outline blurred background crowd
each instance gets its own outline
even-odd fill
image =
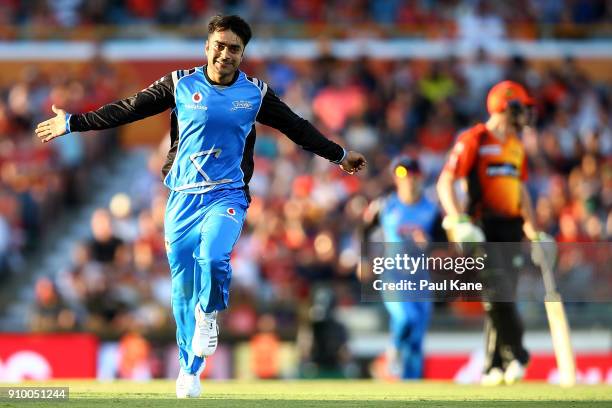
[[[359,283],[355,276],[361,245],[356,231],[367,203],[387,192],[392,184],[387,170],[390,160],[401,153],[417,157],[423,170],[426,193],[435,198],[433,185],[449,150],[460,130],[486,118],[485,97],[491,85],[505,78],[524,83],[536,101],[537,126],[522,135],[529,159],[529,189],[534,199],[538,224],[560,242],[603,242],[612,240],[612,83],[593,79],[569,57],[559,64],[535,68],[519,54],[505,59],[493,58],[481,47],[467,58],[452,56],[437,60],[384,59],[342,60],[324,52],[313,61],[249,58],[242,69],[267,82],[287,104],[337,142],[367,155],[369,166],[365,174],[351,178],[326,161],[306,153],[277,131],[258,125],[254,175],[250,185],[253,199],[242,235],[234,251],[231,308],[222,317],[222,341],[257,339],[268,345],[282,339],[311,339],[303,342],[304,353],[322,360],[343,359],[346,333],[329,312],[335,307],[359,304]],[[64,268],[35,282],[35,301],[28,325],[35,331],[88,330],[110,340],[135,331],[160,341],[173,340],[174,323],[170,309],[170,283],[163,239],[163,214],[167,194],[160,181],[160,170],[170,142],[167,138],[149,152],[139,174],[126,175],[125,190],[91,215],[89,239],[74,243]],[[122,147],[116,131],[66,137],[45,145],[34,139],[33,126],[49,116],[51,103],[73,112],[86,111],[126,95],[127,85],[114,65],[99,57],[75,69],[23,66],[17,81],[0,84],[0,280],[8,281],[38,249],[37,245],[58,214],[67,214],[88,200],[92,166],[103,164]],[[425,23],[469,17],[488,19],[492,31],[503,37],[514,20],[572,24],[610,22],[611,1],[570,1],[524,0],[520,2],[427,1],[350,1],[334,2],[290,0],[226,1],[221,8],[215,1],[135,0],[125,2],[68,0],[27,2],[0,0],[0,18],[16,27],[42,23],[69,26],[105,23],[131,24],[141,22],[188,24],[204,19],[213,9],[239,13],[252,22],[287,20],[318,22]],[[461,325],[480,313],[479,304],[449,311]],[[316,343],[332,331],[338,344]]]
[[[0,34],[9,38],[27,36],[57,36],[63,33],[56,28],[94,28],[100,25],[118,25],[119,35],[129,35],[136,25],[147,25],[153,27],[157,25],[186,25],[193,32],[192,24],[205,23],[213,13],[239,14],[255,25],[269,25],[266,31],[281,32],[292,36],[316,33],[297,29],[293,25],[319,24],[318,29],[326,29],[321,24],[333,23],[331,30],[355,29],[367,24],[370,33],[399,32],[438,37],[442,35],[456,34],[470,36],[483,29],[491,35],[490,40],[506,35],[513,37],[597,37],[609,32],[610,28],[605,25],[612,17],[612,6],[608,0],[518,0],[510,2],[467,0],[388,0],[384,1],[368,0],[227,0],[130,0],[126,1],[106,0],[3,0],[0,4]],[[281,27],[271,26],[283,22]],[[75,35],[66,31],[66,35]]]
[[[12,269],[16,269],[21,262],[20,256],[27,250],[34,250],[48,223],[60,212],[78,206],[87,194],[91,165],[103,159],[106,154],[112,154],[116,141],[115,131],[101,133],[100,138],[67,138],[56,144],[44,145],[32,137],[32,130],[36,123],[45,119],[52,104],[63,105],[79,111],[93,109],[100,104],[118,97],[118,79],[111,68],[103,61],[97,60],[77,72],[67,73],[59,69],[49,75],[42,73],[35,65],[23,67],[17,81],[0,85],[0,189],[1,193],[0,230],[0,279]]]

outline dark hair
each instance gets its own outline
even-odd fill
[[[231,15],[227,16],[217,15],[212,17],[208,25],[208,33],[209,35],[217,31],[223,31],[230,30],[236,34],[242,41],[245,48],[252,36],[252,32],[249,24],[238,15]]]

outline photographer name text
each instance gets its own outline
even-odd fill
[[[481,282],[463,282],[458,279],[448,279],[436,282],[433,282],[426,279],[421,279],[417,281],[405,280],[401,280],[397,282],[385,282],[379,279],[373,281],[373,289],[377,291],[480,291],[484,288]]]

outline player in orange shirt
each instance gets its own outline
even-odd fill
[[[487,107],[490,117],[486,123],[477,124],[460,135],[438,180],[437,189],[441,204],[446,213],[443,224],[452,242],[521,242],[524,234],[532,241],[549,241],[553,239],[535,229],[535,221],[531,199],[524,183],[527,179],[526,154],[519,138],[520,132],[529,124],[531,99],[523,86],[511,81],[503,81],[493,87],[487,97]],[[523,327],[514,303],[510,301],[501,302],[491,298],[484,304],[487,313],[486,330],[486,351],[484,372],[482,383],[487,385],[512,384],[523,377],[530,356],[523,345]],[[512,298],[516,289],[517,276],[513,261],[520,252],[499,254],[508,262],[501,276],[496,275],[495,287],[502,287],[512,292],[503,294]],[[458,180],[467,180],[468,207],[463,209],[454,190],[454,183]]]

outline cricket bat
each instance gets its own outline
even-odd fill
[[[542,261],[540,266],[543,278],[546,293],[545,296],[545,307],[550,329],[559,375],[559,382],[561,386],[570,387],[576,384],[576,368],[574,355],[570,337],[570,330],[561,296],[557,290],[552,269],[545,256],[542,256]],[[535,245],[542,245],[536,242]],[[542,253],[545,252],[541,249]]]

